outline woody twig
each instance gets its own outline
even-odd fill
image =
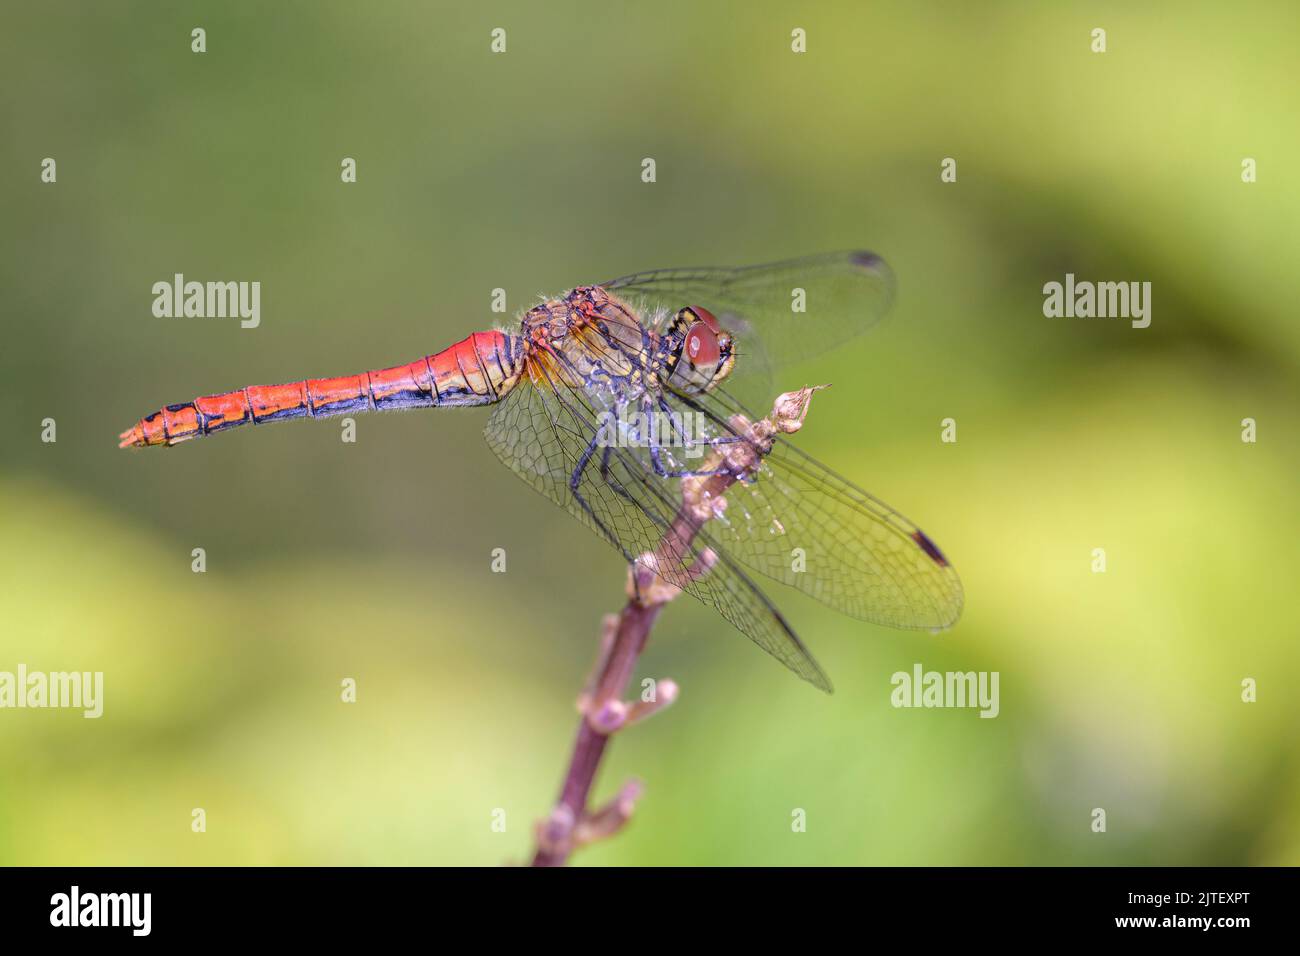
[[[661,577],[657,569],[684,567],[701,526],[726,510],[725,492],[732,484],[757,471],[763,457],[769,453],[777,436],[798,431],[806,417],[812,393],[826,386],[814,386],[779,395],[768,417],[754,423],[737,414],[730,421],[733,432],[747,440],[716,445],[699,470],[707,473],[681,479],[682,502],[674,518],[655,549],[638,557],[629,569],[626,604],[620,613],[604,618],[598,657],[577,703],[581,718],[569,765],[557,803],[549,815],[537,823],[533,866],[563,866],[578,847],[613,836],[628,823],[643,787],[635,778],[625,783],[614,799],[594,810],[588,809],[588,799],[611,736],[669,706],[678,697],[678,685],[668,678],[657,681],[649,698],[629,702],[622,699],[660,610],[680,593],[680,588]],[[710,571],[717,554],[706,548],[684,570],[688,580],[698,580]]]

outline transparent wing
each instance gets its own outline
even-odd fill
[[[567,511],[614,546],[629,562],[657,549],[680,508],[680,482],[657,474],[627,448],[592,446],[605,401],[599,390],[552,387],[553,376],[539,363],[529,363],[534,381],[520,384],[494,411],[485,432],[487,441],[498,457],[528,484]],[[706,524],[676,561],[658,568],[661,577],[713,608],[758,645],[804,679],[830,693],[829,679],[780,613],[731,558]],[[713,565],[702,577],[691,573],[707,549],[717,555]]]
[[[901,628],[942,629],[955,623],[963,608],[963,590],[958,576],[934,542],[903,515],[813,459],[786,440],[778,439],[752,480],[728,488],[726,511],[710,522],[711,532],[732,557],[758,572],[797,589],[839,611],[864,620]],[[757,417],[719,389],[706,395],[670,395],[665,401],[690,421],[697,437],[713,442],[736,435],[731,416],[739,412],[752,421]],[[659,447],[656,455],[673,470],[701,466],[680,448]]]
[[[520,383],[505,399],[494,407],[484,434],[493,452],[516,474],[537,491],[566,509],[621,552],[629,562],[656,545],[665,527],[659,523],[657,514],[647,514],[632,497],[607,489],[610,469],[599,450],[589,456],[597,415],[582,399],[579,390],[552,389],[547,385]],[[575,490],[570,484],[584,459],[588,460]],[[592,508],[583,507],[584,499]]]
[[[628,303],[650,321],[661,323],[684,306],[701,306],[712,311],[735,338],[737,361],[729,382],[732,392],[753,403],[772,399],[770,383],[778,369],[838,346],[874,326],[888,310],[895,288],[892,272],[882,258],[868,251],[845,251],[746,267],[660,269],[625,276],[599,284]]]

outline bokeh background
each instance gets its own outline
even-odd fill
[[[597,796],[638,775],[648,788],[629,831],[576,857],[580,864],[1279,864],[1300,862],[1296,592],[1300,108],[1296,5],[1041,3],[466,4],[11,2],[0,38],[0,316],[0,669],[104,670],[105,717],[53,710],[0,711],[0,862],[11,864],[494,864],[527,858],[532,824],[553,802],[576,724],[572,698],[590,662],[601,615],[620,605],[624,573],[615,553],[501,467],[481,439],[485,409],[359,417],[357,444],[342,444],[338,420],[243,430],[172,450],[118,451],[116,434],[159,405],[248,384],[345,373],[407,361],[496,323],[489,291],[505,287],[512,311],[577,283],[667,265],[748,263],[843,247],[873,247],[895,266],[901,293],[888,323],[796,374],[837,386],[818,400],[801,445],[927,527],[964,577],[967,613],[949,634],[901,633],[845,619],[773,584],[770,590],[837,683],[831,698],[800,682],[706,609],[683,599],[663,614],[640,674],[676,678],[681,701],[614,744]],[[153,318],[151,285],[173,276],[262,281],[262,324]],[[920,662],[928,669],[1000,671],[1002,714],[891,708],[889,675]],[[1064,276],[1153,282],[1153,324],[1044,318],[1041,287]],[[340,183],[342,157],[358,159],[359,182]],[[958,159],[958,182],[939,182],[941,158]],[[340,703],[342,678],[359,681],[358,703]],[[507,53],[488,52],[493,27],[507,29]],[[507,549],[508,573],[490,573],[491,549]],[[57,159],[58,184],[39,182],[45,156]],[[1090,52],[1092,28],[1108,30],[1108,53]],[[657,159],[658,183],[640,182],[642,158]],[[1092,808],[1107,809],[1108,833],[1090,832]],[[208,53],[190,53],[193,27],[206,28]],[[957,419],[958,443],[939,442],[944,417]],[[1241,182],[1242,158],[1258,160],[1258,183]],[[1258,443],[1240,441],[1242,418],[1258,421]],[[807,30],[808,53],[791,53],[792,28]],[[208,572],[191,573],[192,548],[207,549]],[[207,833],[190,832],[193,807],[207,810]],[[39,441],[43,418],[57,420],[57,443]],[[1258,680],[1258,703],[1240,701],[1245,677]],[[1090,572],[1094,547],[1106,548],[1108,572]],[[807,811],[807,833],[791,832],[792,809]]]

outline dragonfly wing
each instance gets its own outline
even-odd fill
[[[589,390],[568,390],[537,381],[522,384],[495,409],[486,430],[487,441],[499,458],[532,487],[555,502],[610,543],[630,561],[657,549],[681,505],[679,480],[660,476],[629,448],[608,446],[594,448],[584,468],[579,467],[592,445],[604,401],[601,395]],[[677,561],[658,567],[659,576],[709,606],[800,677],[829,693],[832,683],[784,618],[713,536],[711,524],[705,524]],[[689,570],[703,559],[707,550],[715,556],[713,566],[701,576]],[[579,474],[575,488],[570,484],[574,475]]]
[[[701,306],[711,311],[734,336],[737,361],[729,381],[733,391],[754,402],[770,400],[770,383],[776,370],[834,348],[871,328],[883,317],[893,300],[895,284],[891,270],[880,256],[867,251],[846,251],[738,268],[686,268],[651,270],[614,279],[600,284],[660,326],[684,306]]]
[[[726,511],[709,526],[733,557],[757,572],[795,588],[837,610],[863,620],[900,628],[944,629],[955,623],[963,609],[963,592],[959,576],[933,541],[905,516],[779,437],[753,480],[728,489]],[[697,431],[707,438],[736,435],[730,419],[738,411],[751,421],[756,417],[721,390],[701,396],[675,395],[668,399],[675,409],[696,413]],[[660,455],[681,462],[680,449],[661,449]]]
[[[580,390],[554,390],[523,382],[494,409],[485,430],[485,438],[496,456],[529,485],[565,509],[616,548],[629,560],[654,547],[663,533],[660,526],[630,499],[603,487],[608,483],[602,478],[600,449],[588,457],[588,451],[596,432],[597,412],[583,399]],[[581,471],[575,495],[570,481]],[[588,460],[586,469],[579,469],[585,456]]]

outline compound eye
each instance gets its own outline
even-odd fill
[[[694,317],[706,324],[714,333],[720,332],[722,328],[716,317],[708,310],[700,306],[690,306],[688,311],[694,315]]]
[[[712,327],[707,320],[701,319],[692,324],[685,341],[686,354],[693,364],[709,366],[714,365],[719,361],[721,350],[716,324]]]

